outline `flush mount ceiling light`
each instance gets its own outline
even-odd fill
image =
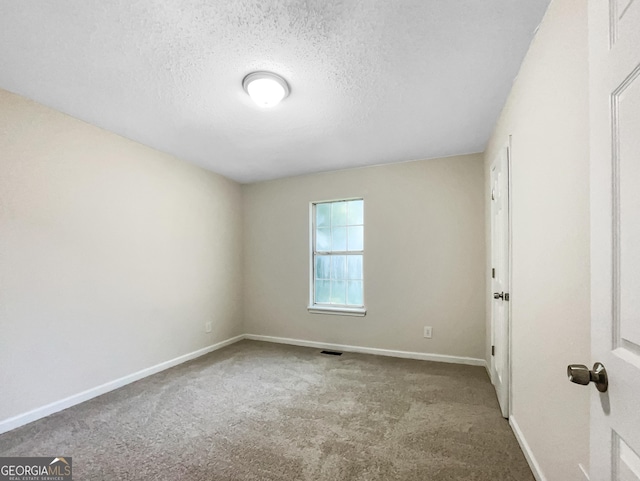
[[[243,80],[243,88],[257,105],[264,107],[272,107],[276,105],[283,99],[289,95],[290,91],[288,84],[283,78],[274,73],[263,71],[249,73]]]

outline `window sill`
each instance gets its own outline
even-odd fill
[[[366,314],[366,308],[353,308],[333,306],[328,306],[312,305],[307,308],[309,313],[314,314],[331,314],[336,315],[351,316],[364,317]]]

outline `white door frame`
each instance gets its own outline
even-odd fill
[[[499,150],[489,169],[490,189],[489,195],[490,203],[489,213],[490,217],[490,249],[489,286],[488,292],[490,297],[491,309],[490,308],[491,321],[490,325],[491,329],[490,336],[492,348],[503,349],[506,353],[506,357],[503,380],[503,393],[498,392],[497,385],[497,375],[493,353],[490,359],[490,369],[491,381],[496,387],[497,394],[500,401],[503,416],[508,419],[512,410],[511,367],[512,352],[511,331],[512,308],[511,310],[512,284],[512,190],[511,167],[511,135],[508,140]],[[498,162],[503,162],[502,169],[506,174],[507,217],[506,218],[507,224],[506,247],[507,271],[505,276],[506,284],[503,291],[509,295],[509,301],[504,301],[507,314],[506,333],[506,346],[497,345],[494,311],[495,302],[493,298],[493,267],[498,264],[494,261],[494,230],[493,225],[494,221],[493,208],[493,182],[492,173]],[[500,399],[502,395],[507,398]]]

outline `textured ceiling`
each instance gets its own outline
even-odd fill
[[[0,86],[83,120],[197,164],[243,183],[313,172],[482,151],[549,0],[341,0],[166,0],[0,0]],[[291,85],[291,96],[269,111],[255,106],[241,88],[242,77],[253,70],[269,70],[281,74]]]

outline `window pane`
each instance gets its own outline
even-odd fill
[[[322,305],[326,305],[360,307],[364,305],[363,297],[364,283],[363,265],[364,235],[364,226],[363,200],[349,200],[347,201],[321,202],[313,206],[312,228],[314,229],[314,242],[312,255],[313,267],[313,302]]]
[[[331,256],[331,279],[342,280],[346,278],[346,256]]]
[[[331,251],[347,251],[347,227],[332,227],[332,240]]]
[[[348,225],[354,225],[363,224],[363,200],[355,200],[347,202],[348,206]]]
[[[331,281],[325,280],[316,280],[315,283],[315,303],[330,303],[330,293]]]
[[[347,304],[360,306],[363,305],[363,281],[348,281],[348,289]]]
[[[322,251],[326,252],[331,250],[331,228],[321,228],[316,230],[316,244],[315,251]]]
[[[364,256],[358,255],[351,255],[347,257],[347,278],[354,280],[363,280],[362,257]]]
[[[331,217],[331,203],[323,203],[321,204],[316,204],[316,227],[330,227]]]
[[[330,256],[323,255],[325,256],[316,256],[315,263],[315,279],[329,279],[330,273]]]
[[[331,303],[336,304],[346,304],[346,281],[332,281],[331,286]]]
[[[363,251],[363,226],[357,226],[355,227],[348,227],[348,249],[346,250],[353,251]]]
[[[332,215],[331,222],[333,226],[342,226],[346,225],[347,215],[347,202],[341,202],[337,202],[331,203]]]

